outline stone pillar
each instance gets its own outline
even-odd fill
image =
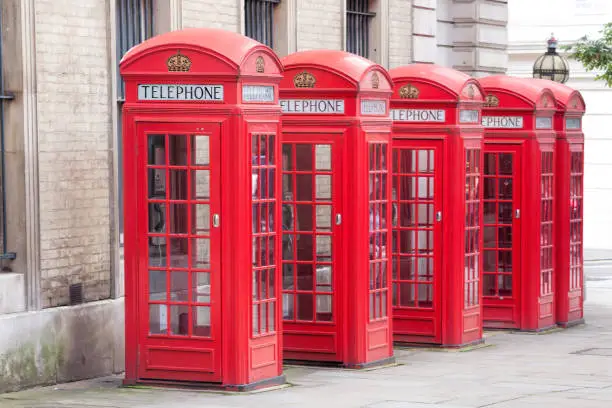
[[[432,63],[436,62],[437,52],[437,46],[436,39],[437,27],[436,0],[413,0],[412,5],[412,60],[416,63]]]
[[[480,77],[495,74],[505,73],[508,65],[507,48],[507,33],[508,9],[507,0],[452,0],[453,44],[452,67],[475,77]]]

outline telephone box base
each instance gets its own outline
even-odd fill
[[[245,392],[249,392],[286,385],[286,379],[284,375],[279,376],[252,383],[248,384],[231,385],[218,383],[209,383],[182,381],[147,380],[133,380],[123,379],[123,385],[127,387],[142,385],[147,386],[165,388],[170,388],[191,389],[205,391],[209,390],[214,391]]]
[[[458,350],[471,348],[477,346],[483,345],[485,342],[484,337],[473,341],[460,344],[444,344],[436,343],[414,342],[394,341],[394,346],[400,348],[410,348],[433,349],[439,349]]]
[[[359,363],[355,364],[351,363],[335,362],[322,361],[302,360],[295,360],[287,359],[283,360],[284,364],[288,365],[314,367],[340,368],[349,369],[354,369],[358,370],[363,369],[369,369],[388,365],[396,363],[395,357],[390,357],[383,359],[367,363]]]
[[[585,324],[585,320],[586,319],[582,318],[577,320],[566,322],[559,322],[556,324],[560,327],[565,329],[568,328],[576,326]]]

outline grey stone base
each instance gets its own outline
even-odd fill
[[[76,306],[53,308],[35,312],[28,312],[0,315],[0,392],[14,391],[32,386],[73,381],[107,375],[124,371],[124,303],[122,299],[95,302]]]

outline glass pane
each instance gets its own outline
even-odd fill
[[[154,199],[165,199],[166,195],[166,170],[162,169],[148,169],[148,190],[149,192],[148,197]]]
[[[433,273],[433,258],[418,258],[418,279],[420,282],[425,281],[433,281],[434,276]]]
[[[498,232],[498,244],[500,248],[511,248],[512,246],[512,227],[499,227]]]
[[[308,144],[295,144],[296,154],[296,158],[295,169],[298,171],[310,171],[313,169],[312,156],[312,145]]]
[[[282,154],[283,152],[282,166],[283,170],[293,170],[293,146],[294,145],[285,143],[286,144],[282,144]]]
[[[316,281],[317,283],[316,290],[320,292],[327,292],[331,291],[332,287],[332,265],[319,265],[316,269]]]
[[[174,238],[169,240],[171,244],[170,265],[176,268],[188,268],[188,240],[185,238]]]
[[[171,169],[169,175],[170,177],[168,189],[170,190],[170,199],[175,200],[187,200],[188,197],[187,192],[187,174],[186,170],[181,170]]]
[[[415,225],[416,217],[416,208],[415,204],[405,204],[401,203],[399,207],[399,212],[400,226],[405,227],[410,227]]]
[[[506,200],[511,200],[513,196],[513,180],[510,178],[500,178],[499,181],[499,199]]]
[[[484,256],[484,271],[489,272],[495,272],[497,271],[496,262],[496,256],[497,252],[495,251],[484,251],[483,258]]]
[[[332,258],[332,243],[331,236],[327,235],[316,235],[316,260],[320,262],[331,262]]]
[[[188,272],[172,272],[170,275],[170,300],[177,302],[188,302]]]
[[[283,200],[288,201],[293,201],[294,199],[293,182],[293,175],[291,174],[284,174],[282,177],[282,183],[283,195],[282,193]]]
[[[499,203],[499,207],[498,222],[501,224],[511,224],[513,216],[512,211],[512,203]]]
[[[195,204],[191,206],[192,226],[192,231],[191,233],[195,235],[204,234],[206,235],[210,233],[210,208],[209,204]]]
[[[258,181],[256,185],[256,190],[254,194],[254,198],[263,199],[268,198],[270,191],[269,191],[273,186],[269,182],[268,173],[267,169],[259,169]]]
[[[296,201],[313,201],[313,180],[311,174],[296,174]]]
[[[191,164],[194,165],[204,166],[209,165],[210,161],[209,148],[209,135],[193,135],[191,138]]]
[[[290,234],[283,234],[282,239],[282,259],[285,260],[293,260],[294,243],[295,237],[294,235]]]
[[[170,203],[169,232],[175,234],[184,234],[188,233],[187,204],[182,204]]]
[[[286,320],[293,320],[294,318],[294,295],[292,294],[283,294],[282,299],[283,319]]]
[[[498,277],[499,293],[500,296],[512,296],[512,275],[499,275]]]
[[[282,288],[285,290],[293,290],[294,288],[294,265],[292,264],[283,264],[283,284]]]
[[[400,269],[399,274],[400,272],[399,279],[402,280],[415,280],[415,259],[411,257],[400,257],[399,262]]]
[[[495,248],[497,247],[496,242],[496,238],[497,228],[495,227],[484,227],[483,237],[484,239],[484,248]]]
[[[299,231],[314,231],[313,222],[313,206],[309,204],[296,204],[297,222],[296,229]]]
[[[194,306],[192,310],[193,336],[210,337],[211,335],[211,323],[210,306]]]
[[[260,333],[266,333],[268,332],[268,328],[267,321],[268,321],[267,316],[267,304],[263,303],[259,305],[261,319],[260,317]]]
[[[163,237],[149,237],[149,265],[155,267],[166,267],[166,239]]]
[[[496,275],[492,274],[484,274],[483,276],[484,280],[483,285],[483,296],[496,296],[497,294],[495,282],[495,279]]]
[[[259,280],[257,283],[257,288],[259,292],[257,299],[264,300],[262,299],[266,299],[269,297],[266,291],[267,291],[268,285],[267,278],[268,280],[268,271],[266,270],[262,270],[260,271],[256,271],[257,274],[259,278]]]
[[[319,231],[331,231],[332,225],[332,209],[331,205],[316,205],[316,229]]]
[[[399,230],[399,249],[400,253],[414,253],[416,250],[416,231],[404,230]]]
[[[332,295],[316,295],[316,314],[317,312],[316,320],[321,321],[332,321]]]
[[[496,179],[492,178],[485,178],[484,181],[484,199],[496,199],[496,192],[495,187]]]
[[[305,290],[312,291],[314,282],[313,268],[313,264],[307,263],[309,264],[296,264],[297,270],[297,290]]]
[[[159,135],[149,134],[148,137],[148,145],[149,149],[148,162],[149,165],[166,165],[165,146],[165,135]]]
[[[199,200],[206,200],[210,198],[210,174],[209,170],[197,170],[192,172],[192,187],[191,185],[192,193],[192,198]]]
[[[419,254],[433,254],[433,231],[418,231],[418,238]]]
[[[412,307],[415,306],[414,291],[414,284],[410,283],[399,283],[400,291],[400,306]]]
[[[170,326],[171,334],[176,335],[180,335],[184,336],[188,335],[189,319],[189,306],[185,305],[170,305]]]
[[[259,308],[259,304],[253,304],[252,307],[252,319],[253,335],[258,335],[260,331],[260,327]]]
[[[268,158],[268,164],[271,165],[275,165],[275,135],[268,135],[268,143],[267,147],[266,154]]]
[[[496,154],[492,153],[485,153],[484,158],[484,174],[487,175],[496,175],[497,171],[496,164]]]
[[[418,150],[418,171],[421,173],[428,173],[433,171],[433,150]]]
[[[513,164],[513,155],[510,153],[500,153],[499,156],[499,174],[502,175],[510,175],[512,174]]]
[[[419,220],[418,224],[421,226],[429,227],[433,226],[434,218],[434,208],[433,204],[418,204],[417,210],[418,212],[418,220]]]
[[[416,177],[407,176],[399,177],[400,200],[414,200],[416,197]]]
[[[332,166],[331,150],[331,145],[321,144],[315,145],[316,166],[316,170],[331,170]]]
[[[275,330],[276,312],[276,302],[271,302],[269,303],[268,304],[268,317],[269,331],[272,331],[271,332]]]
[[[297,260],[302,261],[313,261],[313,235],[301,234],[296,236],[297,240]]]
[[[200,272],[198,273],[192,273],[192,301],[200,303],[210,303],[210,273],[206,272]]]
[[[400,149],[400,166],[399,173],[416,173],[416,151],[407,149]]]
[[[167,305],[163,304],[149,304],[149,334],[167,334],[167,327],[168,329],[167,320]]]
[[[498,256],[498,271],[503,272],[512,272],[512,252],[510,251],[499,251]]]
[[[313,294],[297,294],[297,320],[301,320],[312,321],[313,319]]]
[[[429,284],[424,284],[422,283],[418,285],[418,301],[419,307],[433,307],[433,285]]]
[[[495,202],[486,202],[488,203],[484,203],[484,223],[487,224],[492,224],[496,223],[496,206]]]
[[[164,233],[166,230],[166,220],[167,215],[165,210],[166,206],[164,203],[149,203],[148,206],[149,233]]]
[[[331,187],[332,189],[331,182],[331,175],[315,175],[316,193],[316,200],[331,200]]]
[[[199,239],[192,239],[192,267],[198,269],[210,269],[210,240],[206,238],[201,238]]]
[[[187,166],[187,139],[185,135],[169,135],[169,164],[176,166]]]
[[[150,270],[149,273],[149,300],[154,301],[166,301],[166,271],[160,271]]]

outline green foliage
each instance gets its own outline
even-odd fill
[[[581,38],[574,44],[562,48],[569,53],[570,57],[581,62],[587,71],[600,71],[601,73],[595,79],[606,81],[607,86],[612,87],[612,23],[607,23],[600,32],[602,36],[598,39],[590,39],[586,36]]]

